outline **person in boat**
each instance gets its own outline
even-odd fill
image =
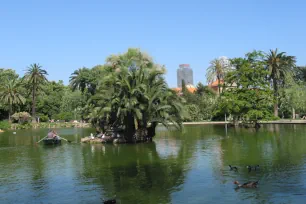
[[[50,139],[58,139],[58,138],[57,134],[55,130],[53,130],[49,132],[47,137]]]

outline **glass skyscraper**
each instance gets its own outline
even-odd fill
[[[188,84],[192,84],[193,86],[193,70],[191,69],[189,64],[180,64],[178,69],[177,70],[177,86],[180,88],[182,88],[182,80],[184,80],[186,85]]]

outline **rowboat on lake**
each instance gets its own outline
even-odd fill
[[[57,137],[55,138],[47,138],[43,139],[44,146],[45,145],[57,145],[61,144],[61,138]]]

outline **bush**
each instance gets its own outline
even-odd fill
[[[0,121],[0,129],[9,129],[11,127],[10,123],[6,120],[2,121]]]
[[[37,117],[39,117],[39,121],[42,122],[48,122],[49,121],[49,117],[47,115],[41,114],[37,114]]]
[[[187,111],[188,115],[186,119],[185,117],[185,121],[192,122],[196,122],[201,121],[203,120],[203,116],[200,112],[200,110],[198,106],[194,104],[190,104],[192,105],[186,105],[185,107]]]
[[[31,115],[29,113],[25,112],[18,112],[20,113],[16,113],[11,116],[15,121],[18,121],[18,123],[23,123],[21,124],[29,122],[31,118]]]
[[[70,112],[64,112],[57,114],[53,116],[53,119],[58,120],[63,120],[67,122],[68,121],[73,120],[74,116],[74,114]]]

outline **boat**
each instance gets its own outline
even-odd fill
[[[61,139],[55,138],[57,139],[51,138],[47,138],[43,139],[44,146],[45,145],[57,145],[61,144]]]

